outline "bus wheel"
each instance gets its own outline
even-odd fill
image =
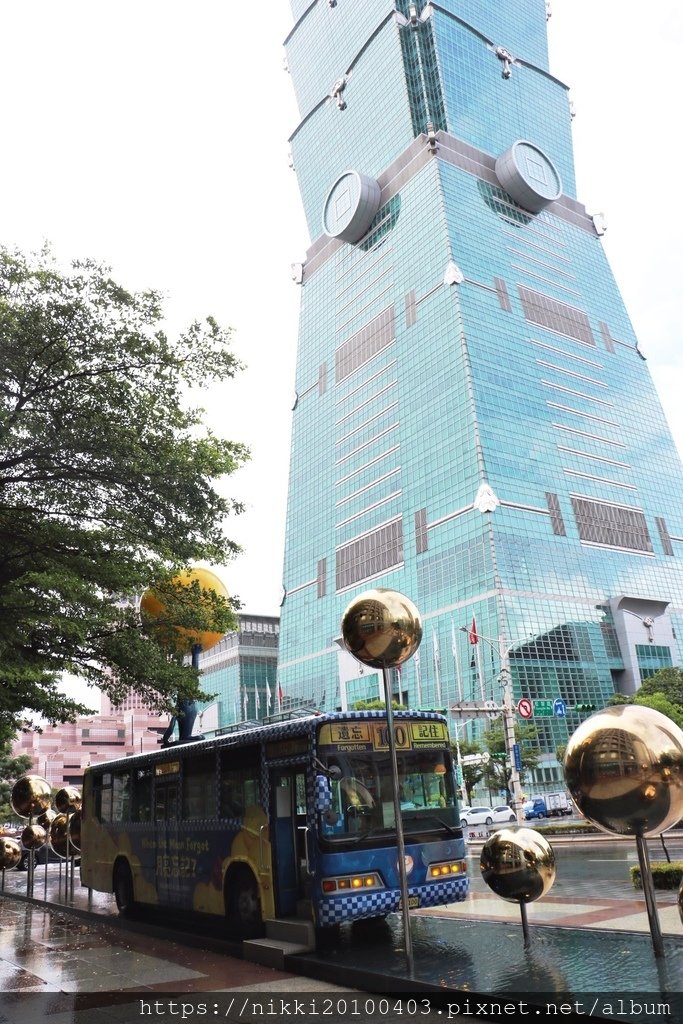
[[[258,937],[263,934],[263,925],[257,884],[252,873],[244,867],[230,876],[226,882],[227,891],[226,902],[226,909],[230,925],[234,926],[240,937],[249,939]]]
[[[120,914],[125,917],[129,917],[133,914],[135,907],[133,882],[131,872],[127,862],[121,860],[116,862],[114,869],[113,882],[113,888],[116,904]]]

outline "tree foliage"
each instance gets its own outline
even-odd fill
[[[485,769],[485,779],[490,789],[496,789],[507,790],[511,772],[510,759],[495,756],[505,754],[505,739],[503,723],[498,720],[485,730],[483,736],[483,744],[493,757]],[[519,773],[522,784],[527,772],[537,768],[540,755],[538,747],[533,741],[537,739],[537,729],[533,724],[529,723],[520,724],[515,722],[515,740],[520,746],[521,763],[522,767]]]
[[[632,704],[649,707],[660,712],[673,720],[679,727],[683,728],[683,670],[677,667],[665,667],[643,681],[636,693],[628,697],[616,693],[608,702],[610,706],[618,706],[626,704]]]
[[[659,670],[648,678],[644,680],[634,697],[634,703],[644,704],[644,699],[656,694],[660,694],[673,705],[683,711],[683,670],[676,667],[668,667]]]
[[[31,759],[28,755],[12,756],[9,742],[2,742],[0,746],[0,823],[16,817],[11,805],[11,795],[14,782],[21,776],[31,769],[32,763]]]
[[[181,592],[168,583],[179,570],[198,560],[222,564],[238,550],[225,534],[225,518],[241,508],[218,492],[217,483],[249,457],[244,446],[215,436],[203,423],[203,410],[191,404],[192,388],[231,378],[240,367],[230,349],[230,332],[208,317],[170,340],[164,331],[161,295],[154,291],[131,293],[111,279],[108,269],[91,261],[75,262],[67,273],[59,270],[47,250],[32,257],[0,249],[0,723],[20,723],[26,709],[57,723],[88,709],[64,697],[56,687],[62,672],[74,673],[107,691],[116,703],[132,688],[159,709],[171,707],[178,695],[189,698],[198,695],[197,673],[138,619],[134,598],[152,585],[167,596],[170,613],[191,629],[231,629],[237,602],[199,601],[197,587]]]

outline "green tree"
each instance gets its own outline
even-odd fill
[[[485,730],[483,736],[483,745],[491,754],[491,760],[485,769],[485,778],[489,789],[502,789],[507,790],[511,771],[509,760],[506,755],[503,724],[498,720]],[[521,761],[520,780],[523,784],[527,772],[537,768],[540,755],[539,749],[534,742],[537,738],[537,729],[532,723],[519,724],[515,723],[515,740],[520,746]]]
[[[5,741],[0,747],[0,821],[6,821],[16,817],[11,805],[11,795],[14,782],[22,775],[29,771],[32,765],[31,757],[22,754],[18,757],[12,757],[10,743]]]
[[[56,723],[88,709],[64,697],[56,687],[63,672],[75,674],[104,689],[116,703],[132,689],[159,710],[170,709],[177,697],[191,699],[199,695],[197,672],[184,664],[181,651],[169,651],[162,631],[141,624],[132,598],[153,585],[190,632],[233,628],[238,601],[202,600],[198,587],[180,590],[169,583],[178,571],[199,560],[222,565],[239,549],[225,534],[225,517],[240,510],[239,504],[219,494],[218,482],[249,457],[245,446],[214,436],[203,423],[203,410],[192,405],[192,389],[232,378],[239,366],[230,349],[230,333],[209,317],[170,340],[164,331],[161,295],[153,291],[131,293],[112,280],[108,269],[90,261],[74,263],[68,272],[59,270],[48,251],[29,257],[0,247],[0,725],[17,726],[26,710]]]
[[[659,670],[643,682],[634,696],[634,703],[645,704],[644,698],[648,698],[656,694],[661,695],[674,706],[683,711],[683,670],[677,667],[668,667]]]
[[[461,764],[463,780],[462,787],[465,792],[467,804],[471,805],[472,801],[472,795],[477,784],[484,778],[485,770],[485,765],[469,764]],[[461,757],[478,754],[482,752],[481,745],[476,741],[464,740],[459,742],[459,748]],[[457,750],[455,744],[451,743],[454,760],[457,760]]]

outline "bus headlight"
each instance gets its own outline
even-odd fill
[[[455,860],[428,865],[427,876],[429,880],[434,880],[467,874],[467,865],[466,861],[455,861]]]
[[[323,893],[362,891],[384,888],[384,885],[378,873],[374,872],[370,872],[362,874],[327,878],[322,880],[321,886]]]

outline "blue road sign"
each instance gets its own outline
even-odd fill
[[[518,771],[522,768],[521,756],[521,752],[520,745],[516,742],[513,746],[513,757],[515,766]]]
[[[566,702],[561,698],[556,698],[553,703],[553,710],[555,717],[562,718],[566,717]]]

